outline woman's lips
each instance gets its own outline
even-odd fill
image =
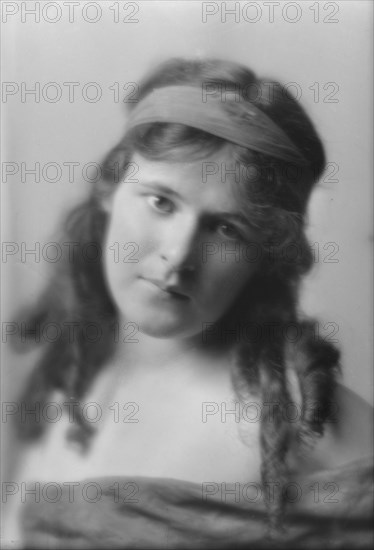
[[[179,300],[186,301],[190,299],[185,293],[179,291],[179,287],[173,285],[169,285],[165,284],[162,280],[151,278],[143,277],[139,277],[149,283],[154,287],[167,296],[174,298]]]

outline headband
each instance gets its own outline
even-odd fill
[[[207,93],[204,101],[203,90],[197,87],[177,85],[155,89],[139,102],[130,114],[127,127],[128,131],[140,125],[159,122],[166,123],[180,123],[198,129],[249,149],[300,165],[309,164],[301,152],[292,142],[281,128],[276,124],[268,116],[252,103],[244,100],[236,101],[238,95],[234,96],[234,100],[223,96],[220,90]]]

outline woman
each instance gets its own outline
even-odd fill
[[[312,257],[303,229],[309,196],[325,165],[324,150],[316,131],[301,107],[279,84],[258,80],[250,70],[224,60],[190,61],[176,59],[162,65],[141,84],[139,96],[132,105],[124,137],[105,159],[103,177],[86,201],[69,216],[63,241],[78,244],[43,296],[31,321],[40,326],[56,322],[63,332],[57,342],[44,346],[42,357],[21,400],[25,405],[60,403],[66,411],[52,429],[47,422],[19,422],[24,436],[35,440],[44,433],[43,441],[28,462],[20,479],[60,483],[64,494],[53,503],[47,498],[21,511],[25,545],[42,547],[175,547],[288,546],[306,541],[311,545],[367,545],[371,535],[365,523],[369,509],[361,486],[369,480],[367,462],[360,459],[372,453],[366,433],[358,429],[369,415],[361,400],[337,384],[339,351],[315,334],[315,323],[301,318],[297,302],[300,279],[311,267]],[[354,471],[354,478],[332,506],[290,497],[286,489],[333,483],[336,491]],[[99,482],[100,498],[68,497],[66,484],[87,478]],[[133,506],[123,495],[130,482],[141,497]],[[231,483],[240,496],[228,503],[226,492]],[[358,503],[354,511],[347,505],[348,495]],[[119,480],[122,494],[110,495]],[[91,419],[87,411],[94,402],[97,406]]]

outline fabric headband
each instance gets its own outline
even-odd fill
[[[155,123],[180,123],[206,132],[249,149],[299,165],[305,165],[309,163],[280,127],[275,124],[268,116],[252,103],[243,100],[237,101],[227,98],[223,99],[221,91],[209,92],[204,102],[202,89],[197,87],[177,85],[155,89],[139,102],[130,114],[127,127],[128,131],[142,124]]]

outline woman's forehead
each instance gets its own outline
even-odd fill
[[[166,179],[173,179],[176,173],[180,173],[185,175],[192,174],[201,176],[201,183],[207,183],[207,180],[216,176],[224,182],[230,179],[230,175],[234,176],[237,181],[237,172],[244,173],[245,164],[240,162],[234,152],[234,146],[229,143],[217,151],[206,155],[201,155],[198,157],[187,155],[176,158],[174,155],[172,158],[152,159],[144,156],[138,152],[134,152],[132,162],[138,171],[138,177],[147,177],[153,173],[163,174]]]

